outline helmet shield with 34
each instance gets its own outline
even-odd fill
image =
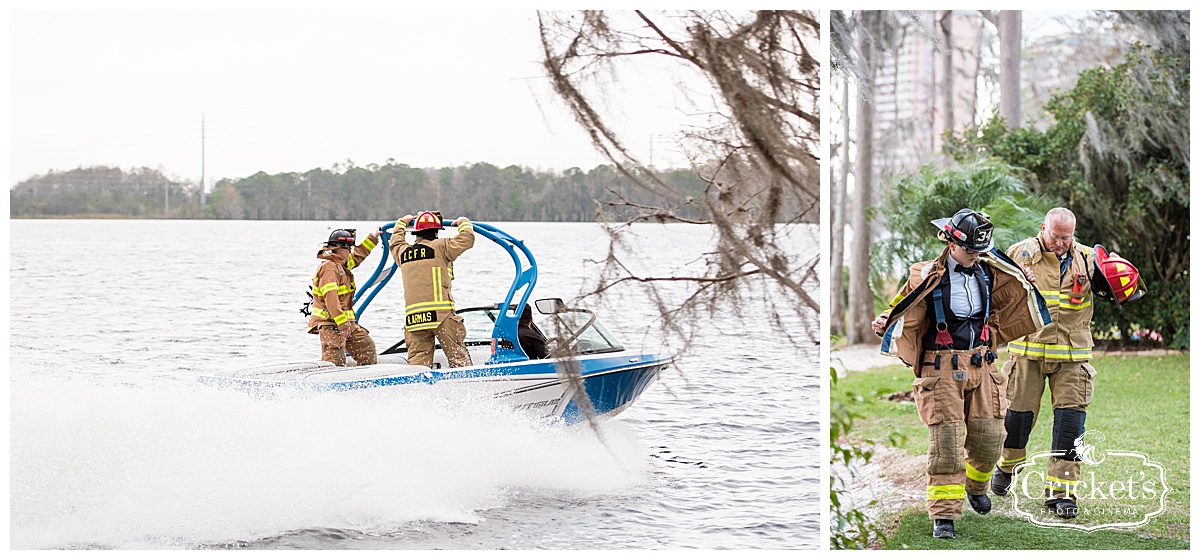
[[[985,214],[964,208],[955,213],[952,217],[933,220],[930,222],[939,229],[939,233],[943,238],[968,250],[976,252],[988,252],[994,247],[993,230],[993,225]]]

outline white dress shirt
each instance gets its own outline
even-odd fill
[[[971,275],[955,271],[956,265],[962,266],[951,257],[947,255],[947,266],[949,273],[950,292],[949,296],[950,308],[954,315],[960,318],[966,318],[982,312],[984,308],[983,297],[980,284],[982,277],[979,270],[979,264],[977,260],[975,274]]]

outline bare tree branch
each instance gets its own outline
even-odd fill
[[[649,199],[633,199],[610,191],[611,200],[597,201],[597,218],[610,236],[609,254],[597,263],[603,273],[586,297],[599,296],[621,284],[640,284],[661,315],[660,330],[690,346],[696,326],[715,313],[733,312],[740,317],[766,318],[784,332],[784,316],[817,317],[820,307],[813,293],[819,254],[800,259],[791,224],[815,223],[819,206],[820,63],[812,53],[820,38],[820,24],[815,12],[770,10],[739,12],[714,11],[654,12],[638,10],[631,14],[615,12],[539,12],[545,69],[556,94],[565,102],[600,153],[625,177],[635,182]],[[683,97],[710,100],[713,106],[687,112],[693,124],[676,138],[676,149],[685,155],[702,184],[701,191],[684,192],[634,155],[603,111],[614,100],[603,93],[621,79],[621,71],[641,59],[677,64],[680,75],[700,75],[707,83],[707,90],[689,81]],[[639,222],[711,224],[716,234],[711,250],[703,253],[705,273],[668,275],[635,273],[624,259],[630,226]],[[776,290],[785,300],[749,311],[740,303],[752,290]],[[692,285],[686,296],[660,287]],[[816,343],[816,329],[808,331],[809,342]],[[686,215],[699,209],[701,218]]]

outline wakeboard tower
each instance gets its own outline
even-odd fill
[[[432,385],[462,388],[466,394],[488,396],[503,404],[555,422],[574,425],[591,415],[597,418],[614,417],[632,404],[672,361],[670,357],[628,349],[587,309],[567,306],[559,297],[534,300],[534,308],[554,325],[552,332],[564,334],[548,339],[549,358],[532,360],[526,354],[518,340],[518,319],[536,284],[538,269],[536,260],[524,242],[487,223],[472,222],[475,232],[503,247],[515,265],[515,276],[501,303],[457,310],[468,330],[465,343],[475,365],[451,369],[439,344],[435,349],[433,368],[409,364],[403,338],[380,353],[378,364],[358,366],[349,357],[347,368],[322,361],[301,361],[242,369],[226,375],[200,376],[199,382],[215,387],[240,390],[259,396],[296,392],[313,393],[389,388],[417,392]],[[356,316],[362,318],[371,302],[386,286],[399,267],[387,250],[395,221],[381,226],[384,256],[355,297]]]

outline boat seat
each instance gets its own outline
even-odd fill
[[[383,364],[397,364],[404,365],[408,364],[407,358],[402,354],[386,354],[378,356],[378,363]],[[349,357],[348,362],[352,360]]]

